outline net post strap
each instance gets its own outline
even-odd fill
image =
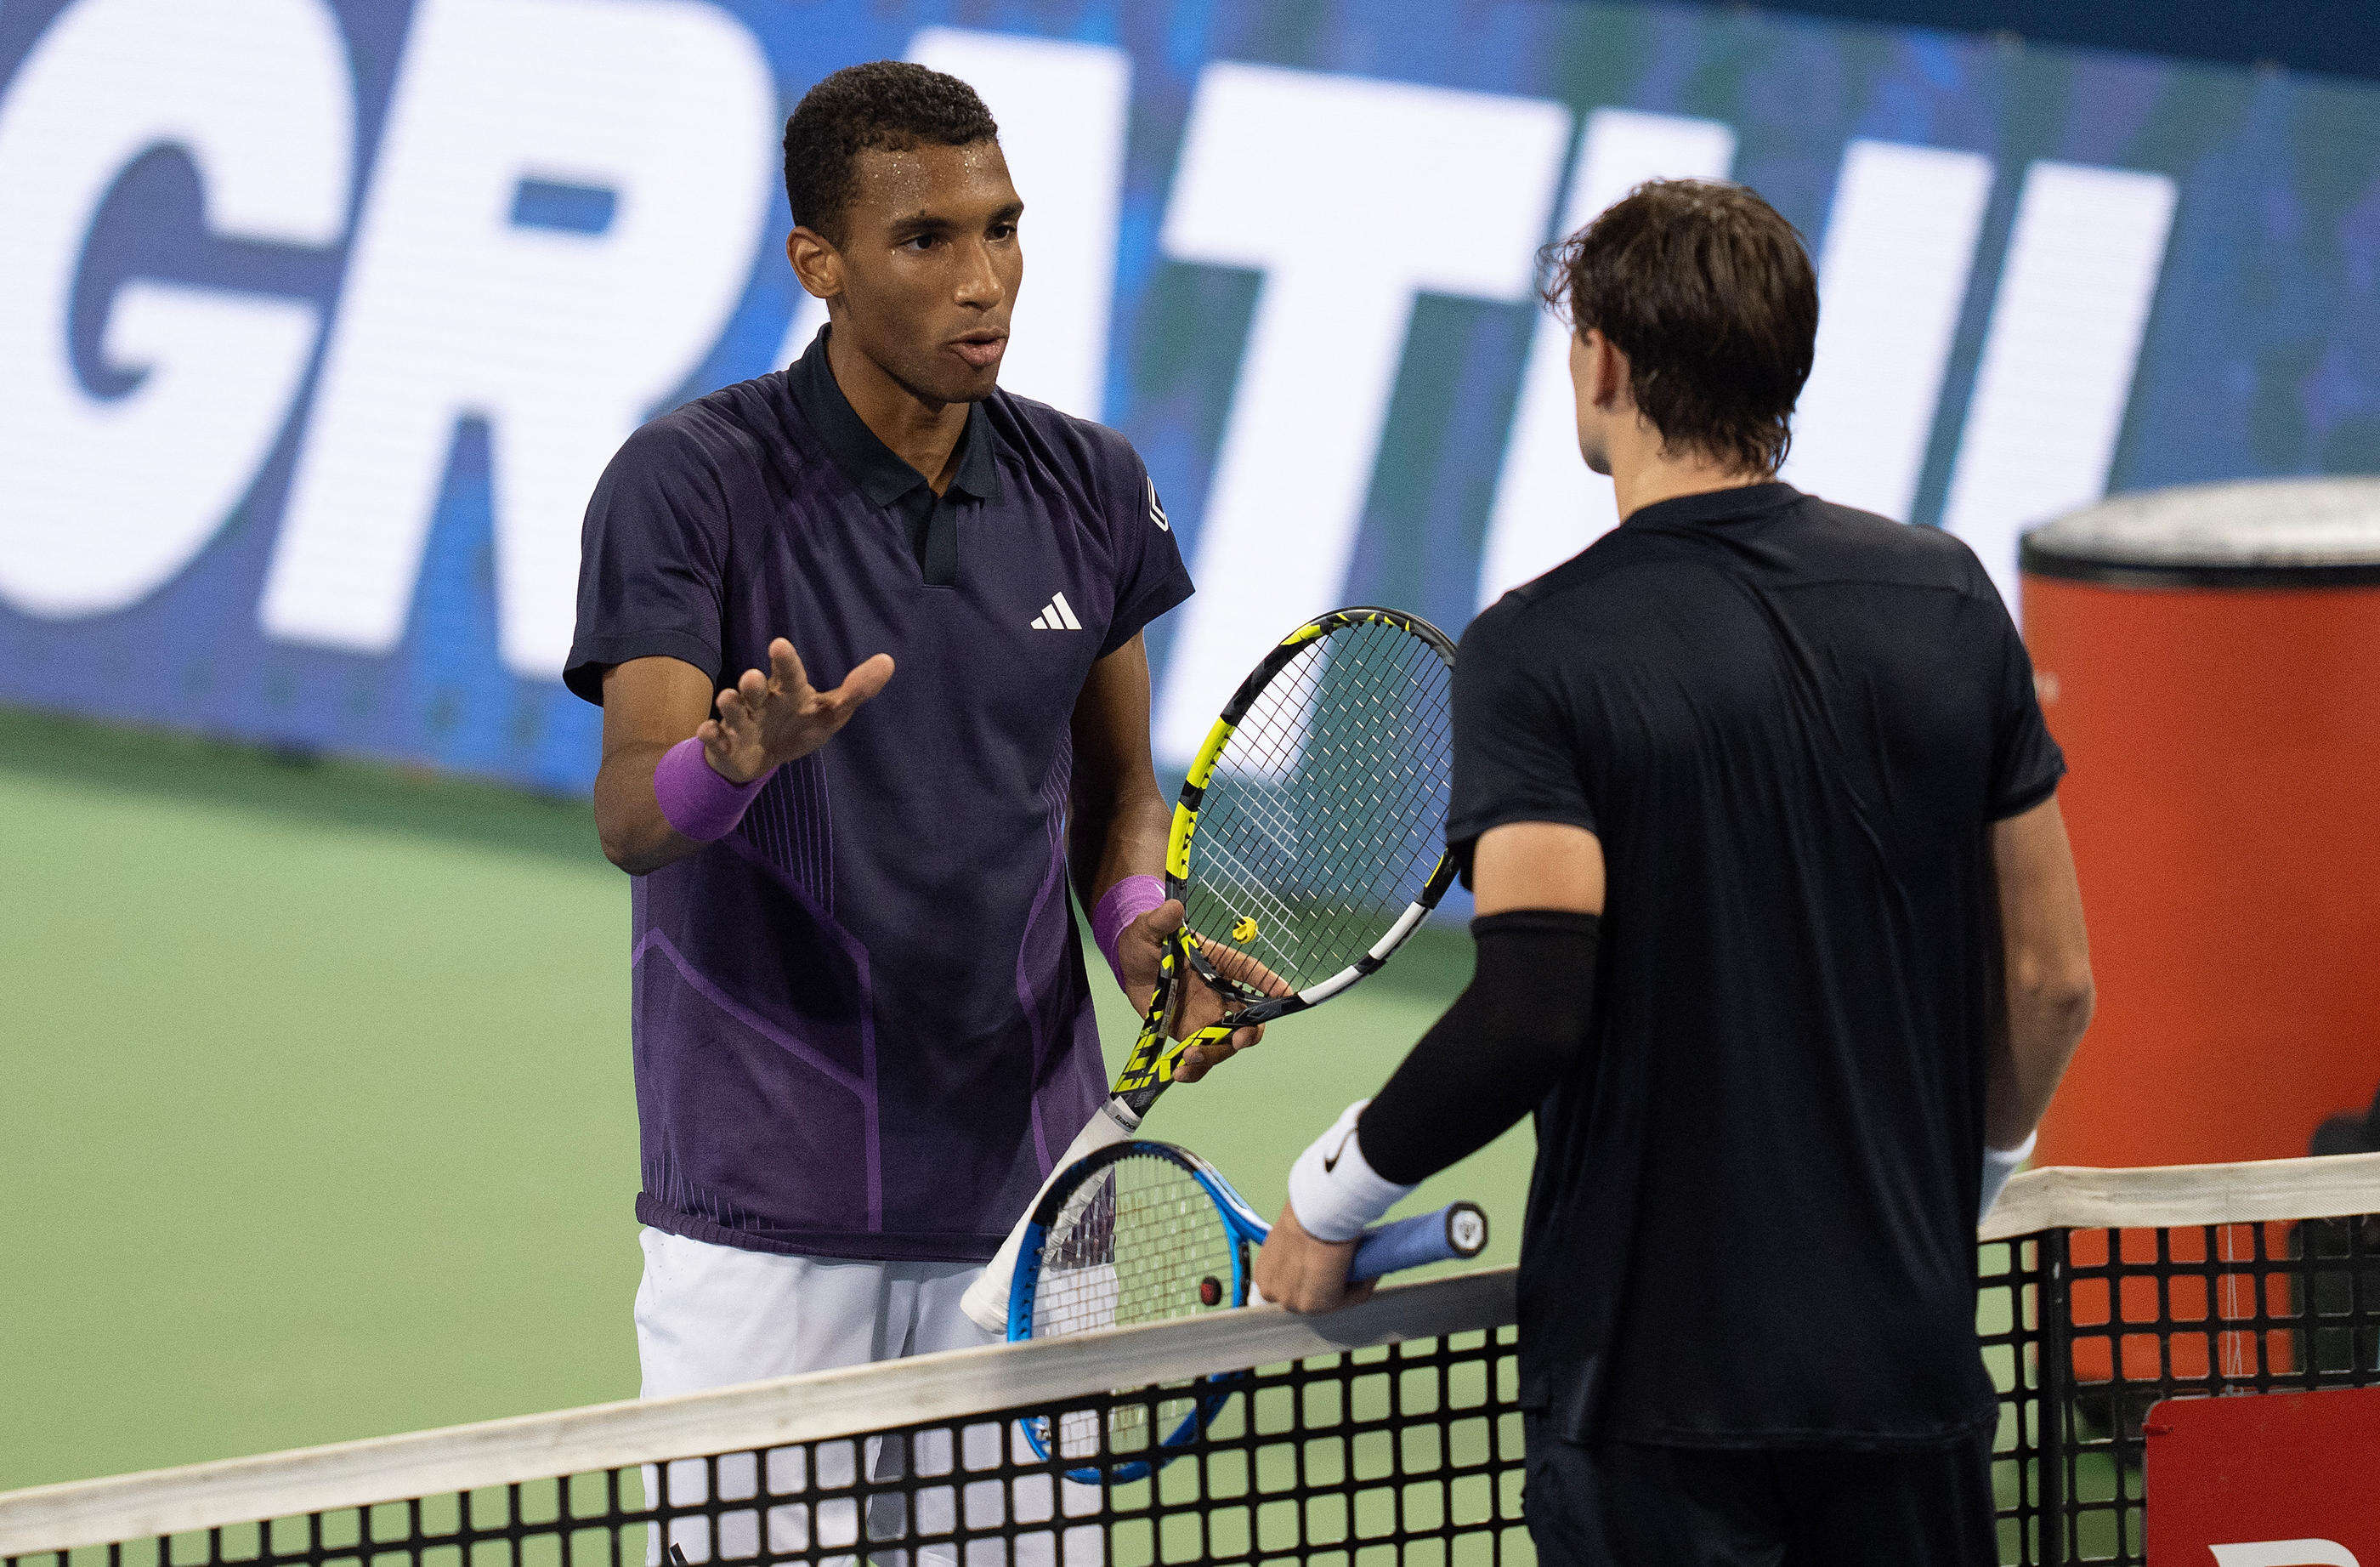
[[[2380,1153],[2228,1163],[2122,1169],[2052,1166],[2021,1173],[2012,1179],[1978,1233],[1987,1243],[2062,1229],[2143,1229],[2345,1217],[2380,1212]]]
[[[1515,1270],[1500,1267],[1383,1287],[1365,1304],[1313,1318],[1265,1306],[1212,1317],[1095,1331],[1050,1341],[954,1351],[649,1401],[632,1401],[0,1494],[0,1558],[117,1542],[729,1452],[753,1451],[983,1415],[991,1411],[1512,1324]]]

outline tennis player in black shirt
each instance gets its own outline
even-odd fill
[[[1520,1355],[1532,1535],[1549,1563],[1961,1566],[1997,1561],[1988,1455],[1995,1403],[1974,1337],[1976,1222],[2022,1157],[2093,1006],[2081,903],[2055,792],[2064,763],[2043,722],[2025,650],[1985,570],[1954,536],[1833,505],[1774,480],[1814,350],[1817,291],[1798,235],[1750,189],[1686,180],[1644,186],[1559,249],[1548,299],[1567,313],[1582,455],[1616,484],[1621,527],[1477,618],[1457,658],[1451,840],[1477,897],[1475,977],[1373,1100],[1354,1106],[1301,1158],[1256,1280],[1267,1297],[1308,1311],[1342,1302],[1350,1237],[1404,1193],[1534,1110],[1539,1144],[1523,1240]]]

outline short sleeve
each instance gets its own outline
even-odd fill
[[[1993,703],[1994,730],[1987,814],[1992,820],[2004,820],[2032,808],[2053,795],[2067,768],[2062,750],[2049,734],[2041,707],[2034,668],[2018,629],[1995,594],[1993,606],[2000,643]]]
[[[1452,783],[1447,831],[1448,843],[1469,882],[1471,851],[1478,837],[1495,827],[1519,822],[1554,822],[1597,831],[1597,818],[1587,796],[1576,750],[1575,725],[1537,666],[1491,611],[1465,633],[1454,668]]]
[[[610,667],[644,656],[667,655],[694,665],[716,681],[722,665],[722,582],[727,528],[724,500],[717,474],[692,439],[664,425],[649,425],[630,437],[602,475],[588,507],[582,537],[575,636],[563,677],[576,695],[600,706],[603,675]]]
[[[1114,610],[1100,651],[1101,657],[1126,644],[1150,623],[1188,599],[1195,589],[1169,519],[1143,463],[1126,448],[1118,494],[1110,502],[1116,571]]]

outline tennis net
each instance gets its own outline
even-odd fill
[[[1489,1269],[1383,1288],[1370,1302],[1322,1319],[1258,1310],[929,1356],[646,1403],[632,1403],[0,1495],[0,1561],[27,1567],[632,1567],[662,1561],[663,1539],[692,1566],[716,1561],[1114,1564],[1300,1560],[1528,1561],[1519,1508],[1521,1439],[1514,1390],[1512,1273]],[[1224,1401],[1203,1434],[1177,1451],[1160,1448],[1197,1399]],[[1026,1437],[1026,1423],[1055,1435],[1045,1459]]]
[[[2102,1561],[2138,1567],[2144,1562],[2146,1415],[2159,1400],[2380,1387],[2380,1154],[2134,1170],[2049,1169],[2018,1176],[1984,1226],[1978,1319],[2002,1409],[1995,1455],[2002,1562],[2032,1567]]]
[[[668,1400],[617,1404],[0,1495],[0,1567],[637,1567],[681,1553],[689,1566],[714,1561],[1112,1564],[1283,1561],[1454,1563],[1526,1561],[1511,1269],[1488,1269],[1386,1287],[1368,1304],[1318,1320],[1264,1309],[835,1371]],[[2014,1181],[1982,1234],[1979,1327],[2002,1405],[1994,1458],[2002,1561],[2022,1565],[2143,1561],[2142,1416],[2158,1398],[2380,1385],[2380,1156],[2163,1170],[2034,1172]],[[1205,1433],[1162,1451],[1199,1400],[1220,1403]]]

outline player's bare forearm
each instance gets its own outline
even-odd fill
[[[2006,1027],[1987,1065],[1985,1139],[1993,1148],[2014,1148],[2024,1143],[2043,1115],[2093,1015],[2095,994],[2081,895],[2062,817],[2055,796],[2028,811],[1994,825],[1993,846],[2006,974]]]
[[[1095,905],[1107,890],[1127,876],[1145,874],[1161,877],[1171,811],[1152,779],[1145,791],[1130,787],[1107,796],[1097,815],[1085,808],[1092,803],[1077,797],[1075,815],[1070,830],[1071,858],[1075,862],[1077,891],[1087,907]]]
[[[691,735],[709,715],[711,702],[710,680],[703,671],[675,659],[659,657],[631,661],[607,671],[603,682],[604,713],[601,764],[592,792],[598,832],[607,858],[630,875],[643,875],[695,852],[703,845],[676,832],[661,809],[654,790],[654,770],[672,747]]]
[[[1149,748],[1150,684],[1143,640],[1137,636],[1096,663],[1076,704],[1072,724],[1075,759],[1069,832],[1070,860],[1078,898],[1088,909],[1121,879],[1136,874],[1161,875],[1171,813],[1156,778]]]
[[[605,755],[594,789],[598,829],[607,858],[631,875],[644,875],[699,849],[702,845],[679,834],[671,827],[657,805],[653,784],[654,771],[670,747],[664,744],[638,743]]]

